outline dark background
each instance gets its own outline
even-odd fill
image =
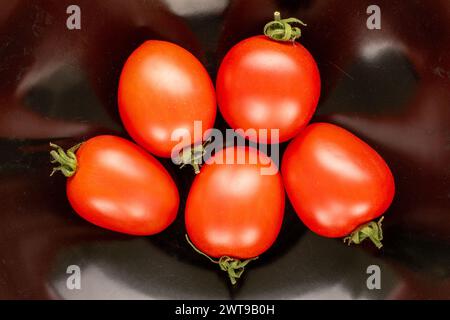
[[[450,2],[446,0],[345,0],[234,0],[157,0],[151,1],[83,0],[0,0],[0,299],[154,298],[253,299],[450,299]],[[49,140],[67,147],[100,133],[111,133],[127,137],[118,117],[116,94],[121,67],[129,54],[146,39],[162,39],[176,43],[191,51],[204,63],[213,80],[222,57],[232,45],[249,36],[259,34],[276,9],[285,17],[295,16],[308,23],[300,40],[316,58],[321,72],[323,89],[315,121],[328,121],[345,127],[372,145],[388,162],[395,176],[397,191],[394,203],[386,214],[384,248],[378,251],[369,244],[349,248],[339,241],[320,237],[305,229],[288,203],[283,228],[275,245],[257,261],[252,262],[238,286],[232,289],[225,275],[191,249],[184,240],[183,209],[193,174],[189,168],[180,170],[168,161],[162,161],[176,181],[181,193],[180,211],[176,222],[164,232],[152,237],[130,237],[98,228],[79,218],[70,207],[65,196],[65,179],[61,176],[50,178]],[[66,267],[72,264],[80,265],[82,273],[82,290],[66,289]],[[382,290],[368,290],[366,268],[373,264],[380,265],[382,273]],[[382,30],[368,30],[366,8],[374,3],[381,7]],[[71,3],[81,6],[81,30],[68,30],[66,9]],[[219,114],[215,126],[225,130],[226,126]]]

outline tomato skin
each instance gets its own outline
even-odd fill
[[[327,237],[344,237],[354,231],[357,227],[382,215],[389,207],[393,199],[395,191],[394,178],[388,166],[378,153],[364,142],[345,129],[328,123],[317,123],[308,126],[304,131],[289,144],[282,159],[282,174],[285,187],[289,198],[299,217],[308,228],[320,235]]]
[[[98,226],[115,231],[135,235],[150,235],[160,232],[169,226],[175,219],[179,204],[179,195],[176,185],[167,171],[155,158],[133,143],[119,137],[103,135],[92,138],[82,144],[76,153],[78,165],[75,174],[67,180],[67,196],[73,208],[81,217]]]
[[[185,212],[185,221],[188,236],[197,248],[211,257],[219,258],[223,256],[228,256],[233,258],[244,259],[255,257],[266,251],[274,242],[280,230],[284,213],[285,196],[281,176],[279,172],[273,175],[260,175],[260,168],[264,166],[260,162],[251,165],[248,161],[244,164],[205,164],[195,179],[188,196]],[[245,147],[229,147],[215,154],[214,158],[224,157],[228,149],[241,150]],[[246,156],[257,153],[265,159],[269,158],[253,148],[245,148]]]
[[[136,142],[155,155],[162,157],[170,157],[172,149],[180,141],[171,141],[171,134],[177,129],[185,130],[191,135],[191,144],[201,142],[202,136],[194,137],[194,121],[202,121],[202,134],[213,126],[216,114],[216,98],[213,84],[207,72],[200,62],[190,53],[177,45],[165,41],[149,40],[144,43],[132,53],[124,65],[119,82],[118,97],[119,110],[122,121],[127,131]]]
[[[232,128],[252,129],[280,129],[279,136],[280,142],[287,141],[299,133],[309,122],[315,110],[319,100],[321,83],[319,71],[314,59],[308,51],[302,45],[297,42],[282,43],[272,40],[265,36],[255,36],[242,41],[236,45],[227,53],[220,66],[216,83],[217,97],[220,111],[225,119]],[[262,135],[248,137],[251,141],[270,142],[270,130],[266,138]]]

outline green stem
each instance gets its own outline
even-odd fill
[[[179,160],[181,164],[180,169],[188,165],[192,166],[194,170],[195,174],[200,173],[200,169],[205,152],[205,148],[212,142],[208,139],[202,144],[191,147],[185,148],[181,150],[179,156]]]
[[[305,26],[307,26],[305,23],[298,19],[294,18],[281,19],[281,14],[277,10],[274,14],[274,20],[266,24],[264,28],[264,34],[273,40],[278,41],[284,42],[289,41],[294,41],[301,37],[301,28],[291,25],[294,24]]]
[[[373,221],[365,224],[359,227],[347,237],[343,238],[344,243],[348,241],[348,245],[355,244],[359,244],[368,238],[373,242],[378,249],[382,248],[383,233],[382,228],[382,222],[385,217],[381,217],[377,223]]]
[[[212,258],[206,254],[204,253],[195,246],[190,240],[187,234],[185,234],[185,237],[187,241],[194,250],[201,255],[202,255],[207,258],[212,262],[216,264],[219,264],[219,261],[217,261]]]
[[[254,260],[258,259],[258,257],[247,259],[243,261],[239,259],[234,258],[227,256],[222,256],[218,261],[212,258],[197,248],[190,240],[187,234],[185,236],[187,241],[194,250],[201,255],[205,257],[215,264],[219,265],[221,270],[227,272],[229,278],[233,286],[236,284],[238,279],[242,276],[248,263]]]
[[[65,151],[59,146],[50,142],[50,146],[54,149],[49,152],[52,157],[51,163],[58,163],[60,166],[54,167],[50,175],[51,177],[56,171],[61,171],[64,176],[69,177],[73,176],[75,174],[77,167],[77,159],[75,154],[76,150],[80,147],[82,143],[76,145]]]

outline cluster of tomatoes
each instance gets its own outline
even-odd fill
[[[256,134],[247,138],[260,143],[269,143],[271,129],[277,129],[280,143],[292,139],[283,156],[280,173],[263,174],[261,169],[273,164],[271,158],[254,147],[230,146],[216,152],[200,169],[191,187],[185,207],[186,238],[195,250],[220,266],[234,285],[248,263],[270,248],[279,234],[284,214],[285,190],[296,212],[305,225],[318,234],[327,237],[346,237],[347,243],[359,243],[368,237],[380,248],[382,237],[381,222],[371,221],[386,212],[394,196],[394,180],[388,165],[371,147],[343,128],[327,123],[308,124],[318,104],[320,93],[320,74],[314,58],[296,39],[301,35],[297,19],[282,19],[276,12],[275,20],[267,24],[262,35],[249,38],[237,44],[227,54],[220,65],[215,88],[206,70],[192,54],[177,45],[162,41],[147,41],[134,51],[125,64],[120,79],[118,97],[120,115],[127,132],[137,144],[116,136],[97,136],[66,151],[53,144],[51,153],[54,163],[60,163],[53,171],[61,171],[67,178],[67,196],[74,210],[87,221],[104,228],[133,235],[151,235],[163,231],[175,220],[179,206],[179,192],[171,176],[153,155],[167,158],[173,156],[177,141],[173,139],[173,132],[184,132],[191,138],[182,146],[194,150],[203,143],[203,133],[213,127],[216,115],[216,101],[225,120],[234,129],[255,129]],[[193,134],[195,121],[202,122],[202,135],[197,137]],[[260,129],[269,130],[269,135],[259,136]],[[244,155],[244,161],[237,161],[238,154]]]

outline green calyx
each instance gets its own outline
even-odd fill
[[[237,283],[237,279],[239,279],[245,270],[245,266],[250,262],[254,260],[258,259],[258,257],[256,257],[242,261],[238,259],[232,258],[227,256],[223,256],[219,259],[218,263],[222,271],[226,271],[233,286]]]
[[[227,256],[222,256],[218,261],[212,258],[198,249],[190,240],[186,233],[186,240],[196,252],[204,256],[214,263],[219,265],[221,270],[227,272],[227,273],[232,285],[236,284],[238,279],[242,276],[248,263],[254,260],[258,259],[258,257],[250,258],[252,259],[247,259],[242,261],[238,259]]]
[[[367,238],[371,240],[379,250],[383,246],[381,242],[383,239],[382,222],[385,217],[381,217],[377,223],[373,221],[363,225],[359,227],[347,237],[343,238],[344,243],[348,241],[348,245],[355,244],[359,244]]]
[[[203,157],[205,154],[205,149],[211,142],[211,140],[207,140],[202,144],[200,144],[185,148],[182,150],[180,152],[178,159],[180,163],[180,169],[187,165],[191,165],[193,167],[195,174],[200,173],[200,168],[202,163]]]
[[[77,167],[77,159],[75,154],[76,150],[80,147],[82,143],[76,145],[65,151],[59,146],[50,142],[50,146],[55,150],[49,151],[52,158],[51,163],[58,163],[60,166],[54,167],[50,175],[51,177],[56,171],[61,171],[64,176],[69,177],[73,176],[76,171]]]
[[[295,24],[304,26],[308,26],[305,23],[298,19],[294,18],[281,19],[281,14],[277,10],[274,14],[274,20],[266,24],[264,28],[264,34],[273,40],[285,42],[290,41],[294,41],[301,37],[301,28],[291,25]]]

